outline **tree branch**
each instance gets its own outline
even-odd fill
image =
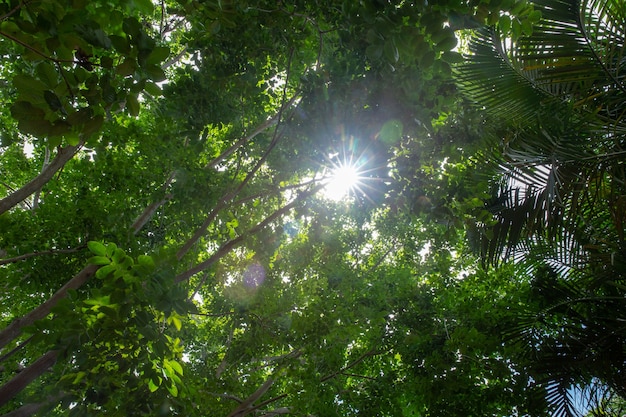
[[[44,354],[33,363],[6,383],[0,387],[0,406],[2,406],[8,402],[26,387],[33,381],[49,369],[56,362],[59,352],[55,349]]]
[[[262,156],[240,184],[232,191],[223,196],[207,216],[205,220],[190,239],[180,248],[176,255],[178,260],[182,259],[184,256],[205,233],[209,225],[213,222],[217,215],[229,202],[233,200],[252,179],[265,162],[267,158],[278,142],[279,137],[277,133],[278,127],[274,134],[274,138]],[[283,105],[276,116],[271,120],[276,119],[276,125],[280,122],[284,110],[287,105]],[[233,152],[237,149],[232,147],[225,153]],[[260,133],[263,125],[254,131]],[[289,102],[290,104],[294,99],[292,98]],[[213,160],[216,161],[220,157]],[[210,165],[214,163],[212,161]]]
[[[68,146],[59,149],[55,158],[39,175],[16,191],[1,200],[0,201],[0,215],[12,208],[43,187],[75,154],[82,145],[82,142],[75,146]]]
[[[43,407],[51,405],[53,402],[57,402],[63,398],[67,394],[61,393],[61,394],[54,396],[49,397],[48,399],[42,402],[36,403],[32,403],[26,404],[15,410],[1,416],[0,417],[29,417],[34,415]]]
[[[270,389],[274,382],[274,380],[270,378],[263,383],[255,392],[248,397],[232,412],[227,417],[240,417],[244,416],[250,412],[254,409],[248,409],[252,404],[261,397]]]
[[[349,364],[337,371],[322,378],[319,382],[324,382],[333,378],[343,373],[347,370],[350,369],[358,364],[368,357],[375,356],[381,353],[372,348],[368,351],[359,356],[359,357]]]
[[[44,161],[43,163],[41,172],[43,173],[46,169],[49,163],[50,157],[50,150],[49,146],[45,146],[45,154]],[[32,210],[36,210],[38,207],[39,203],[39,199],[41,191],[40,187],[35,193],[32,204]]]
[[[131,226],[131,230],[134,236],[148,223],[156,211],[164,204],[172,199],[172,194],[168,194],[161,200],[153,203],[144,210]]]
[[[49,314],[51,310],[60,300],[66,296],[68,291],[72,289],[76,289],[83,285],[89,278],[95,274],[99,266],[95,265],[89,265],[84,268],[62,287],[51,297],[29,313],[15,320],[0,332],[0,348],[2,348],[19,335],[24,327],[31,325],[37,320],[45,318]]]
[[[229,240],[220,246],[214,254],[206,260],[183,272],[176,276],[175,281],[178,283],[187,280],[195,274],[208,268],[249,237],[257,233],[277,218],[281,216],[289,211],[302,201],[315,193],[325,186],[320,184],[311,189],[302,193],[288,204],[279,209],[250,229],[245,233],[235,238]],[[202,282],[198,285],[202,285]]]
[[[85,248],[85,244],[75,248],[68,249],[50,250],[29,253],[10,258],[0,259],[0,265],[4,265],[21,261],[22,260],[37,256],[43,255],[54,254],[68,254],[75,253]]]

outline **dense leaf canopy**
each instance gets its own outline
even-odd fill
[[[112,1],[0,0],[0,107],[0,343],[0,414],[11,416],[246,416],[519,416],[621,415],[625,393],[624,275],[626,203],[624,184],[624,46],[626,7],[619,1],[379,1],[151,0]]]

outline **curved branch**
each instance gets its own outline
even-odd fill
[[[57,154],[53,161],[36,177],[16,191],[1,200],[0,201],[0,215],[9,210],[42,188],[76,153],[82,145],[82,142],[74,146],[68,146],[59,149]]]

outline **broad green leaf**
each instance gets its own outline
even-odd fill
[[[96,278],[100,279],[104,279],[112,273],[117,269],[116,265],[110,264],[108,265],[103,266],[96,271]]]
[[[135,8],[141,13],[145,15],[150,15],[152,14],[154,10],[154,6],[152,1],[150,0],[130,0],[129,5],[131,8]]]
[[[95,255],[102,256],[106,256],[107,254],[107,249],[105,245],[100,242],[96,241],[89,241],[87,244],[89,250]]]
[[[399,58],[399,52],[397,47],[393,41],[394,40],[390,40],[384,43],[384,54],[386,59],[392,63],[394,63],[398,62]]]
[[[126,98],[126,107],[128,110],[130,115],[134,117],[137,117],[139,113],[140,109],[140,104],[136,95],[134,94],[129,94]]]
[[[50,63],[46,61],[38,63],[36,68],[36,72],[40,80],[50,89],[54,89],[59,83],[59,74],[54,66]]]
[[[372,61],[379,61],[383,54],[383,44],[380,42],[377,43],[369,45],[366,49],[366,56]]]
[[[166,76],[164,72],[159,65],[147,65],[145,69],[147,73],[154,82],[160,82],[166,80]]]
[[[17,90],[19,94],[21,99],[29,101],[33,103],[41,102],[44,97],[43,96],[44,91],[47,90],[46,85],[42,82],[30,76],[20,74],[14,77],[12,81]]]
[[[182,326],[182,322],[181,321],[177,316],[173,315],[168,318],[168,322],[169,322],[174,325],[177,330],[180,331]]]
[[[177,397],[178,395],[178,389],[174,383],[171,383],[173,384],[167,386],[168,391],[169,391],[172,396]]]
[[[402,138],[403,132],[403,123],[398,120],[388,120],[383,126],[378,135],[381,141],[382,141],[389,145],[397,143]]]
[[[54,92],[49,90],[45,90],[43,94],[44,94],[44,98],[46,102],[52,111],[56,111],[64,109],[63,108],[63,106],[59,98]]]
[[[147,267],[151,269],[155,268],[155,264],[153,259],[151,256],[143,255],[139,255],[137,259],[138,264]]]
[[[88,261],[90,264],[99,265],[107,265],[111,263],[111,261],[108,257],[104,256],[94,256],[90,258],[89,257]]]
[[[135,59],[131,58],[125,58],[125,60],[116,67],[116,72],[120,75],[124,77],[131,75],[136,71],[137,65]]]
[[[498,25],[503,33],[508,33],[511,27],[511,20],[510,16],[507,15],[503,15],[499,17]]]
[[[162,381],[161,378],[158,378],[158,382],[156,384],[153,379],[151,379],[148,381],[148,385],[150,392],[155,392],[159,387]]]
[[[424,54],[419,61],[419,63],[422,68],[426,69],[432,66],[435,60],[436,55],[434,51],[431,50],[424,53]]]
[[[183,369],[182,367],[177,361],[173,360],[167,360],[167,362],[172,369],[180,375],[182,376],[183,374]]]
[[[102,128],[104,121],[104,117],[101,115],[97,115],[90,119],[86,122],[81,130],[83,137],[87,138],[97,132]]]
[[[159,97],[162,93],[162,89],[156,84],[152,82],[147,82],[145,86],[145,91],[150,94],[154,97]]]
[[[146,61],[146,65],[158,65],[162,62],[168,57],[170,52],[169,47],[155,47],[147,58]]]

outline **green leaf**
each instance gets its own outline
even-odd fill
[[[387,42],[385,42],[384,48],[384,52],[385,58],[389,61],[393,63],[396,63],[399,59],[399,52],[397,47],[394,42],[391,40]]]
[[[20,74],[14,77],[12,81],[19,94],[20,101],[21,100],[27,101],[35,104],[42,101],[43,97],[43,92],[48,89],[45,84],[38,80],[33,78],[33,77]]]
[[[111,41],[112,45],[115,49],[118,52],[125,55],[129,55],[131,51],[131,46],[129,42],[127,37],[116,35],[110,35],[109,38]]]
[[[104,256],[94,256],[90,258],[89,257],[88,261],[90,264],[97,265],[107,265],[111,263],[111,261],[108,257]]]
[[[174,383],[171,383],[173,384],[167,386],[168,391],[169,391],[172,396],[177,397],[178,393],[178,389]]]
[[[104,122],[104,117],[101,115],[97,115],[86,122],[81,130],[81,132],[84,138],[88,138],[89,137],[100,130]]]
[[[87,373],[83,371],[78,371],[80,372],[77,372],[72,384],[76,385],[77,384],[87,375]]]
[[[11,108],[11,114],[18,122],[19,129],[25,133],[31,134],[35,136],[42,137],[49,135],[53,128],[52,123],[45,119],[45,112],[39,108],[33,106],[30,102],[24,101],[16,101]]]
[[[151,378],[148,382],[148,387],[150,392],[154,392],[158,389],[161,382],[161,381],[160,377],[157,385]]]
[[[151,269],[155,268],[155,264],[153,259],[151,256],[145,255],[139,255],[137,259],[138,264],[147,267]]]
[[[133,38],[138,38],[141,31],[141,24],[136,18],[132,17],[127,17],[129,18],[124,19],[122,26],[123,29],[125,33],[129,35]]]
[[[151,0],[130,0],[129,5],[130,9],[136,9],[142,14],[147,15],[151,15],[154,11],[154,6]]]
[[[425,53],[424,54],[419,61],[420,66],[424,69],[426,69],[432,66],[434,62],[436,55],[434,51],[430,50]]]
[[[177,361],[173,360],[168,360],[168,363],[175,372],[182,376],[183,374],[183,369],[182,367]]]
[[[63,106],[59,98],[53,91],[47,90],[45,91],[44,92],[44,98],[46,102],[52,111],[56,111],[64,109],[63,108]]]
[[[166,80],[166,76],[164,71],[162,70],[160,66],[156,65],[148,65],[146,68],[146,72],[154,82],[160,82]]]
[[[508,33],[511,27],[511,18],[507,15],[503,15],[499,17],[498,25],[503,33]]]
[[[145,91],[154,97],[158,97],[162,94],[162,90],[158,85],[153,82],[147,82],[145,85]]]
[[[137,64],[135,60],[135,59],[127,57],[128,58],[125,58],[123,62],[116,66],[116,72],[121,76],[125,77],[133,74],[137,68]]]
[[[456,47],[458,43],[458,41],[456,37],[452,34],[452,36],[449,36],[437,43],[437,48],[441,51],[449,51]]]
[[[463,56],[459,53],[455,51],[446,51],[442,53],[441,59],[444,61],[451,64],[454,64],[463,62],[464,60]]]
[[[117,269],[116,265],[110,264],[102,267],[97,270],[96,274],[96,278],[100,279],[104,279],[112,273]]]
[[[380,140],[389,145],[395,144],[402,138],[403,130],[403,124],[401,121],[393,119],[386,122],[381,129],[378,136]]]
[[[522,21],[522,33],[527,36],[528,36],[532,35],[533,31],[533,26],[532,22],[526,19]]]
[[[95,255],[102,256],[106,256],[107,254],[107,250],[105,245],[100,242],[96,241],[89,241],[87,244],[89,250]]]
[[[146,61],[146,65],[158,65],[168,57],[170,53],[169,47],[155,47],[147,58]]]
[[[113,254],[112,259],[115,263],[121,264],[126,258],[126,254],[125,253],[122,249],[116,248]]]
[[[169,322],[174,325],[177,330],[180,331],[182,327],[182,323],[180,319],[175,315],[173,315],[169,317],[168,322]]]
[[[140,104],[136,95],[134,94],[129,94],[126,98],[126,107],[129,112],[130,116],[137,117],[139,114],[140,108]]]
[[[381,43],[375,43],[377,44],[372,44],[367,47],[365,52],[369,60],[374,61],[379,61],[383,54],[383,44]]]
[[[46,61],[43,61],[38,64],[36,68],[36,72],[39,78],[48,88],[53,89],[59,84],[59,75],[57,71],[53,65]]]

